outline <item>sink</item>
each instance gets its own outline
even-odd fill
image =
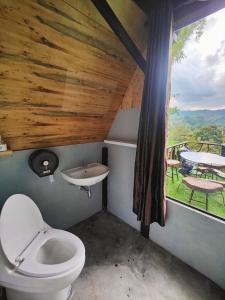
[[[92,163],[81,167],[78,167],[62,171],[61,172],[62,177],[68,182],[75,185],[82,186],[91,186],[97,183],[102,181],[108,174],[110,169],[106,166],[99,163]]]

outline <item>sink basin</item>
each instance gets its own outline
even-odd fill
[[[90,186],[102,181],[108,174],[110,169],[106,166],[99,163],[92,163],[81,167],[78,167],[62,171],[61,173],[63,178],[68,182],[75,185],[82,186]]]

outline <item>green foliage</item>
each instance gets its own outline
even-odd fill
[[[176,111],[176,108],[170,109],[171,113],[169,113],[168,138],[167,145],[171,145],[182,142],[187,140],[191,143],[194,143],[204,141],[216,143],[220,144],[225,142],[225,117],[225,110],[211,111]]]
[[[212,125],[223,126],[225,129],[225,109],[222,109],[218,110],[207,110],[187,111],[179,110],[179,113],[170,115],[170,117],[171,123],[175,124],[180,123],[184,123],[192,127],[199,127],[203,126]]]
[[[217,143],[222,143],[223,141],[223,132],[220,127],[213,125],[207,125],[209,126],[200,127],[195,130],[194,135],[196,141],[207,141]]]
[[[185,53],[183,49],[186,43],[190,38],[190,37],[194,35],[195,40],[198,41],[202,35],[203,33],[204,28],[206,24],[206,19],[203,19],[183,28],[179,30],[176,34],[177,34],[177,38],[175,42],[173,43],[172,52],[172,56],[173,62],[179,63],[180,61],[186,57]]]
[[[174,107],[169,107],[169,114],[171,115],[175,114],[179,112],[179,110],[177,106],[172,106]]]
[[[172,183],[171,177],[167,177],[166,182],[166,194],[170,197],[178,200],[185,203],[189,204],[189,199],[191,191],[189,188],[188,188],[183,184],[181,184],[183,176],[179,173],[179,179]],[[222,197],[220,193],[212,193],[209,197],[209,203],[208,212],[209,212],[215,215],[225,218],[225,207],[223,204]],[[191,202],[191,206],[196,207],[200,209],[205,210],[205,194],[201,192],[195,192],[193,199],[198,201],[193,201]],[[170,170],[167,171],[171,174]],[[178,190],[179,183],[180,185],[179,189]],[[225,192],[224,195],[225,197]]]
[[[168,138],[168,144],[172,145],[171,141],[172,141],[176,142],[174,144],[182,142],[188,140],[188,141],[192,141],[193,139],[193,133],[189,126],[185,125],[186,124],[181,124],[174,126],[172,126],[174,125],[169,123]]]
[[[225,142],[225,132],[223,127],[221,126],[212,125],[195,127],[187,126],[189,125],[182,123],[184,124],[178,123],[180,124],[171,124],[171,122],[169,122],[168,135],[168,140],[167,145],[171,145],[185,141],[189,141],[191,143],[201,142],[203,141],[216,143],[220,144]]]

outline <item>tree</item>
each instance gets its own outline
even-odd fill
[[[170,124],[168,132],[168,144],[171,145],[182,142],[187,141],[193,140],[192,139],[192,132],[190,128],[185,124],[178,124],[175,126],[174,126]]]
[[[169,107],[169,115],[173,115],[179,112],[179,108],[176,106],[171,106],[173,107]]]
[[[217,126],[213,125],[207,125],[209,126],[204,126],[196,129],[194,133],[194,136],[197,141],[207,141],[217,143],[222,143],[223,141],[223,133],[221,128]]]
[[[186,57],[184,50],[183,50],[186,43],[191,37],[192,36],[194,35],[195,40],[198,41],[202,35],[203,33],[204,28],[206,24],[206,19],[203,19],[199,21],[192,24],[188,26],[184,27],[177,32],[176,31],[176,36],[177,36],[176,40],[173,44],[172,51],[172,57],[173,63],[178,63],[183,59]]]

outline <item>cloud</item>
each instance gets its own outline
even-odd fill
[[[173,98],[173,103],[175,103],[182,109],[187,109],[191,110],[200,109],[216,109],[225,108],[225,29],[221,28],[221,26],[215,17],[211,18],[207,24],[204,35],[198,44],[195,40],[190,40],[185,47],[185,52],[188,56],[180,63],[174,64],[172,70],[172,95],[175,95],[175,101]],[[219,27],[221,33],[217,37],[216,33]],[[225,18],[225,9],[222,17]],[[223,35],[221,32],[223,30]]]
[[[225,40],[222,40],[220,46],[217,50],[215,54],[208,55],[206,59],[209,64],[219,64],[223,58],[224,60],[225,58]]]

